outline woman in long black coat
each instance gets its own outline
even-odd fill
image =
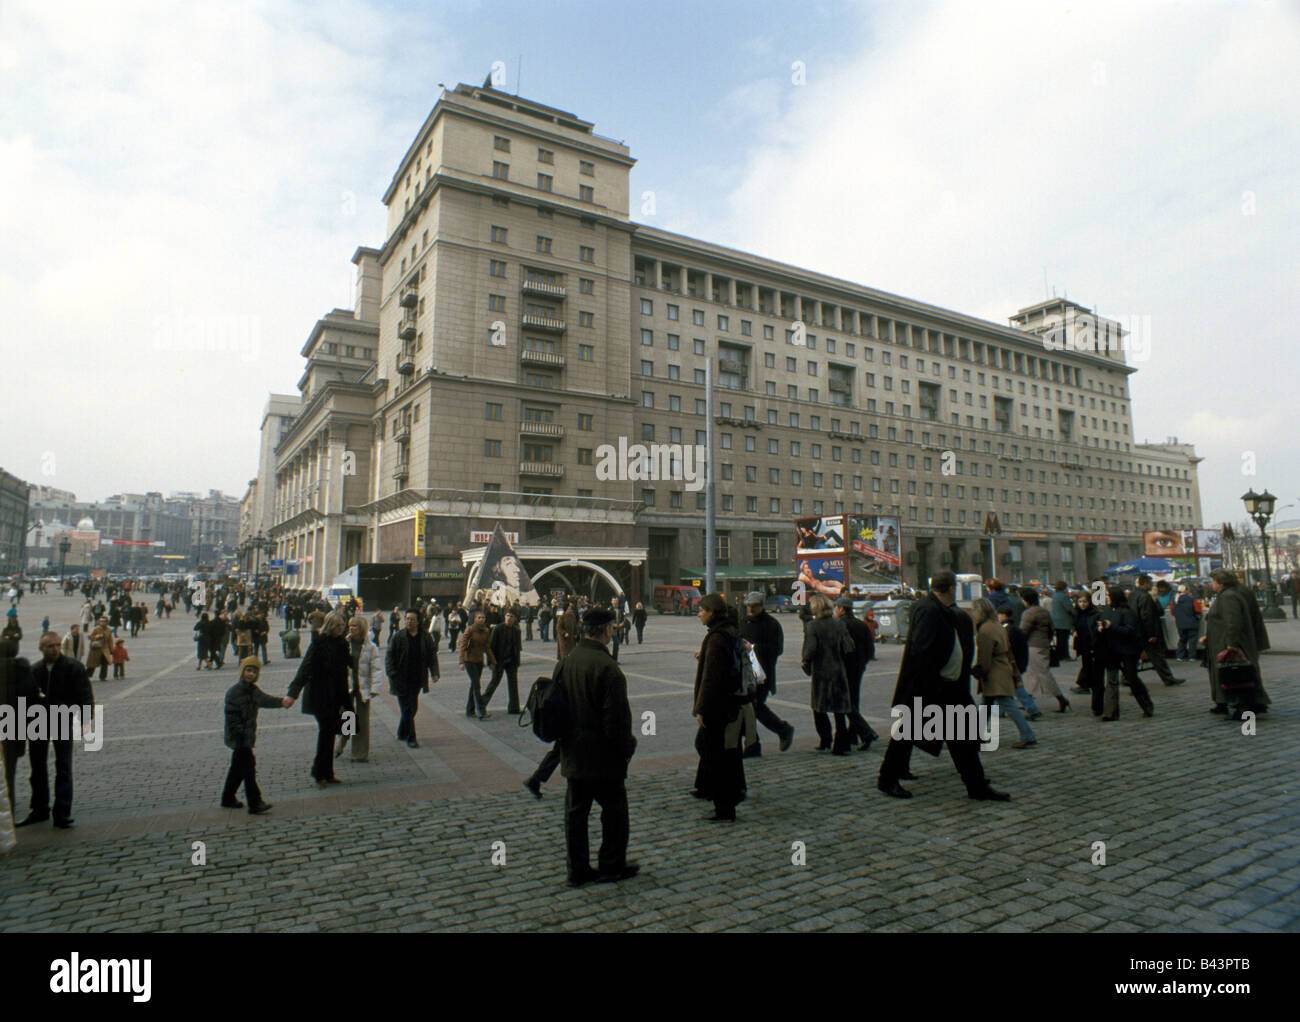
[[[342,616],[335,611],[325,616],[319,633],[311,643],[288,690],[289,699],[295,700],[303,693],[302,712],[316,717],[318,728],[317,745],[311,775],[322,788],[331,783],[341,783],[333,774],[333,750],[335,737],[341,733],[342,714],[351,708],[349,677],[351,662],[351,650],[344,633],[345,628]]]
[[[1105,692],[1103,721],[1116,721],[1119,716],[1119,678],[1122,673],[1144,714],[1149,717],[1153,715],[1153,702],[1137,671],[1137,663],[1142,650],[1141,628],[1136,613],[1129,608],[1124,590],[1118,586],[1109,588],[1107,606],[1101,610],[1095,625],[1097,640],[1095,648],[1100,665],[1105,671]]]
[[[855,650],[845,627],[833,617],[830,601],[819,593],[810,599],[809,606],[812,617],[805,625],[804,638],[801,654],[801,667],[811,678],[811,706],[819,739],[818,751],[831,750],[834,755],[847,755],[851,750],[851,733],[848,727],[848,716],[853,710],[844,658]],[[835,727],[833,743],[828,713],[834,715]]]
[[[715,813],[709,819],[717,821],[734,821],[745,785],[740,728],[741,704],[737,694],[740,687],[735,654],[738,633],[734,613],[720,594],[710,592],[699,602],[699,621],[708,629],[697,657],[693,713],[699,726],[694,746],[700,754],[695,796],[714,801]]]
[[[202,670],[205,661],[210,661],[210,623],[208,615],[204,611],[193,628],[197,652],[197,670]]]
[[[1090,593],[1086,590],[1077,598],[1074,631],[1074,649],[1080,659],[1080,667],[1076,683],[1076,690],[1090,693],[1092,710],[1095,716],[1101,716],[1104,708],[1104,682],[1102,669],[1099,665],[1096,653],[1098,609],[1093,605]]]

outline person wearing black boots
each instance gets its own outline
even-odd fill
[[[1105,673],[1105,693],[1103,721],[1116,721],[1119,717],[1119,678],[1122,673],[1134,697],[1147,717],[1152,716],[1154,711],[1151,698],[1137,671],[1137,664],[1143,645],[1141,624],[1136,614],[1129,606],[1123,589],[1116,586],[1109,589],[1107,606],[1100,611],[1095,627],[1097,636],[1096,654]]]
[[[1092,712],[1098,717],[1103,713],[1104,701],[1104,678],[1096,657],[1096,624],[1099,612],[1092,602],[1090,593],[1086,591],[1078,597],[1073,634],[1074,648],[1080,659],[1080,667],[1074,692],[1090,695]]]
[[[931,591],[917,602],[912,614],[892,706],[905,708],[909,715],[914,715],[918,699],[923,713],[935,706],[947,721],[966,715],[966,708],[975,705],[970,693],[971,669],[975,653],[974,624],[968,613],[956,611],[955,574],[947,569],[936,572],[931,581]],[[945,733],[943,739],[921,739],[914,736],[920,729],[920,720],[911,720],[912,735],[899,734],[891,730],[891,738],[883,759],[876,787],[884,794],[898,798],[912,798],[912,794],[899,783],[907,774],[913,745],[936,757],[945,743],[971,798],[982,801],[1009,801],[1010,796],[989,786],[979,758],[980,736]],[[958,715],[948,712],[950,707],[958,710]]]
[[[795,729],[766,705],[767,699],[776,693],[776,671],[777,663],[784,650],[784,633],[780,622],[766,612],[762,593],[753,590],[745,596],[746,615],[740,626],[741,637],[749,643],[765,675],[765,680],[753,697],[753,706],[756,720],[779,737],[779,749],[784,752],[790,748]],[[761,757],[761,744],[756,735],[753,744],[746,748],[744,755],[748,757]]]
[[[835,619],[845,627],[855,649],[845,658],[845,664],[852,710],[849,716],[849,725],[852,734],[859,743],[858,751],[868,751],[870,744],[879,737],[860,714],[860,691],[862,678],[867,665],[874,657],[874,639],[867,624],[853,616],[853,601],[851,597],[841,596],[835,600],[834,611]]]
[[[714,802],[715,812],[709,819],[716,821],[734,821],[745,783],[741,744],[741,705],[737,697],[740,679],[736,675],[736,646],[738,635],[735,618],[724,597],[716,593],[708,593],[699,602],[698,618],[707,631],[697,658],[693,713],[699,726],[694,745],[700,756],[695,795]]]
[[[830,751],[835,755],[848,755],[852,750],[852,736],[846,721],[852,709],[845,659],[853,654],[854,647],[846,629],[832,617],[832,604],[824,595],[816,594],[807,603],[812,618],[806,623],[801,654],[801,666],[811,679],[810,697],[814,723],[819,738],[818,751]],[[829,714],[834,714],[835,730],[832,738]]]

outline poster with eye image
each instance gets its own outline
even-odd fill
[[[802,518],[795,520],[796,542],[796,556],[808,553],[842,553],[845,548],[845,520],[843,515]]]
[[[1184,555],[1184,546],[1182,530],[1151,530],[1143,532],[1143,556],[1161,558],[1178,557]]]

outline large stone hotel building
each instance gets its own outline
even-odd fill
[[[276,558],[297,566],[298,584],[320,586],[357,560],[409,560],[428,594],[458,595],[463,555],[500,521],[531,568],[562,559],[559,579],[585,586],[584,565],[598,567],[637,599],[653,585],[700,577],[704,562],[704,492],[681,480],[611,480],[597,475],[602,444],[704,444],[707,364],[714,372],[719,575],[731,591],[794,578],[793,517],[836,513],[893,514],[901,519],[904,578],[918,585],[940,566],[1015,579],[1083,578],[1139,552],[1141,531],[1201,525],[1195,452],[1186,444],[1134,444],[1123,325],[1061,298],[1016,311],[1005,326],[645,225],[629,218],[630,151],[572,114],[485,87],[459,86],[442,94],[402,159],[385,195],[388,236],[381,249],[357,249],[357,308],[330,312],[310,332],[298,406],[265,421],[257,506],[245,529],[267,532]],[[980,533],[991,510],[1001,523],[996,566]]]

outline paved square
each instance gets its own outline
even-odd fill
[[[1276,650],[1262,665],[1274,704],[1254,735],[1209,712],[1208,682],[1197,665],[1177,665],[1189,683],[1174,690],[1155,685],[1156,716],[1145,720],[1125,695],[1119,723],[1102,725],[1078,698],[1071,713],[1046,713],[1034,749],[1013,751],[1008,740],[983,756],[986,772],[1013,800],[1005,805],[971,802],[947,758],[913,757],[912,801],[888,800],[873,787],[883,746],[842,759],[815,752],[806,680],[797,667],[798,619],[783,615],[787,638],[774,707],[798,729],[793,748],[782,755],[766,733],[762,759],[745,761],[749,790],[735,826],[706,822],[707,807],[689,796],[695,765],[690,693],[702,630],[694,618],[650,617],[644,645],[621,649],[635,721],[653,713],[654,735],[642,734],[628,783],[632,831],[630,851],[643,873],[628,882],[570,890],[564,885],[563,779],[557,774],[538,803],[519,786],[546,748],[505,713],[500,689],[490,721],[464,717],[465,676],[444,650],[441,681],[420,705],[418,750],[396,742],[397,702],[386,695],[372,714],[370,763],[340,762],[338,789],[318,791],[308,777],[316,727],[298,709],[261,711],[257,752],[260,784],[275,808],[263,818],[217,807],[229,755],[222,742],[222,698],[236,671],[195,671],[190,618],[175,614],[131,640],[127,679],[94,682],[107,730],[101,751],[76,751],[75,830],[24,827],[16,850],[0,861],[0,929],[71,931],[238,930],[599,930],[1271,931],[1300,929],[1300,790],[1296,775],[1300,626],[1291,621],[1269,628]],[[883,736],[901,650],[882,644],[863,686],[864,712]],[[35,659],[37,625],[45,612],[62,631],[80,602],[51,594],[22,600],[23,654]],[[525,642],[521,689],[550,667],[554,646]],[[284,662],[275,643],[261,686],[283,694],[300,660]],[[16,796],[21,818],[29,795],[26,760],[19,765]],[[1105,865],[1093,865],[1095,842],[1105,842]],[[193,864],[201,841],[207,864]]]

